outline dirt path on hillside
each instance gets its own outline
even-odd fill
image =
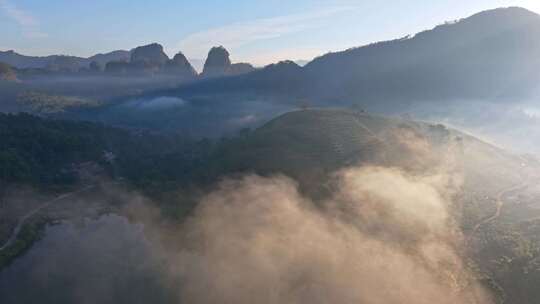
[[[529,186],[529,180],[527,179],[521,183],[508,188],[501,191],[497,194],[496,211],[494,215],[479,222],[474,228],[470,236],[472,236],[484,225],[496,220],[500,217],[502,209],[505,203],[504,200],[504,196],[512,192],[520,190]]]
[[[42,210],[57,202],[62,200],[76,195],[96,187],[96,185],[90,185],[76,191],[60,195],[51,200],[47,201],[41,205],[33,209],[27,213],[19,219],[17,225],[10,236],[8,240],[0,247],[0,252],[7,248],[11,246],[17,239],[18,234],[26,222],[36,214]]]

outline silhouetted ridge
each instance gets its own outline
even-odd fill
[[[115,51],[103,54],[97,54],[88,58],[85,58],[73,56],[60,55],[42,56],[44,57],[36,56],[28,56],[19,54],[12,50],[4,52],[0,51],[0,61],[4,62],[14,67],[21,69],[33,68],[34,69],[40,69],[51,68],[56,70],[61,69],[77,70],[83,68],[88,68],[91,62],[95,61],[103,66],[112,61],[127,61],[130,57],[130,52],[122,50]]]
[[[412,36],[327,54],[314,59],[303,68],[290,62],[281,63],[231,79],[222,79],[180,88],[178,94],[192,94],[204,91],[214,94],[223,94],[255,91],[281,95],[286,91],[288,95],[307,99],[314,103],[355,103],[372,110],[394,109],[419,101],[429,101],[479,99],[499,100],[526,98],[540,88],[540,16],[525,9],[512,7],[486,11],[458,21],[448,22]],[[210,53],[208,66],[219,67],[222,74],[224,65],[228,64],[228,52],[223,48],[214,48]]]
[[[540,39],[540,16],[521,8],[508,8],[483,12],[462,20],[438,26],[432,30],[421,32],[413,37],[377,43],[362,47],[325,55],[317,58],[305,66],[307,83],[316,88],[326,88],[314,93],[321,98],[330,98],[337,97],[350,100],[362,100],[366,102],[382,100],[424,100],[458,98],[498,98],[527,92],[534,88],[540,79],[540,75],[537,71],[540,66]]]

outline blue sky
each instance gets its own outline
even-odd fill
[[[358,0],[264,0],[186,0],[182,1],[164,0],[92,0],[0,0],[0,50],[13,49],[21,53],[32,55],[65,54],[85,56],[117,49],[129,49],[139,45],[155,42],[162,44],[170,57],[180,50],[190,58],[205,58],[208,49],[214,45],[222,45],[230,50],[234,61],[246,61],[261,65],[285,59],[310,59],[325,52],[340,50],[373,42],[401,37],[431,28],[440,23],[465,17],[486,9],[507,6],[522,6],[540,13],[540,0],[372,0],[368,1]]]

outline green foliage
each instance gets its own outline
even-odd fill
[[[71,179],[69,167],[73,163],[100,159],[103,150],[107,144],[107,138],[115,135],[110,133],[108,129],[102,126],[83,123],[47,120],[26,114],[11,115],[0,114],[0,181],[8,182],[42,184],[61,183]]]
[[[210,157],[215,145],[212,141],[206,140],[196,141],[176,135],[165,135],[134,132],[93,123],[44,119],[27,114],[0,114],[0,182],[9,183],[30,184],[43,187],[54,185],[65,185],[74,183],[77,179],[76,168],[78,163],[93,162],[103,165],[113,177],[123,177],[143,189],[161,185],[189,183],[193,181],[200,182],[210,171],[205,165]],[[105,157],[105,152],[110,152],[115,156],[113,162],[108,162]]]

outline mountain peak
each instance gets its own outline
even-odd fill
[[[222,46],[217,46],[219,47],[214,47],[209,51],[207,59],[204,65],[202,76],[207,78],[212,77],[216,77],[238,75],[248,73],[256,69],[250,64],[246,63],[240,63],[232,64],[230,59],[230,55],[228,51]]]
[[[489,32],[498,32],[529,25],[534,24],[540,25],[540,15],[521,7],[508,7],[504,8],[499,8],[483,11],[466,18],[457,21],[452,23],[448,23],[436,27],[432,31],[436,31],[443,28],[465,28],[472,33]]]
[[[167,55],[163,52],[163,46],[157,43],[154,43],[146,45],[137,47],[132,51],[131,58],[131,62],[135,63],[136,62],[146,62],[150,64],[160,66],[166,64],[169,59]]]
[[[173,58],[167,62],[166,68],[167,72],[175,74],[180,75],[187,78],[193,78],[197,76],[197,73],[188,60],[182,52],[178,52]]]
[[[222,76],[226,74],[226,70],[231,66],[230,53],[222,46],[217,46],[219,47],[214,47],[209,51],[208,56],[204,65],[203,74],[206,77],[211,77]]]
[[[516,6],[513,6],[509,7],[504,7],[487,10],[480,12],[475,14],[468,18],[472,18],[480,16],[510,16],[514,17],[518,16],[525,17],[540,17],[538,14],[525,8]]]

